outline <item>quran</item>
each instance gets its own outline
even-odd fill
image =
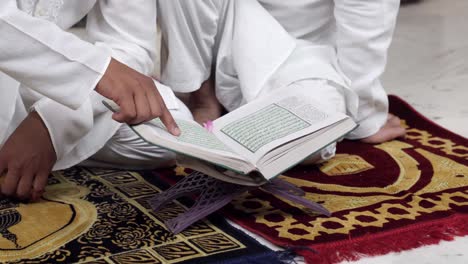
[[[323,149],[340,139],[358,126],[349,116],[341,113],[323,111],[320,103],[312,100],[299,91],[290,93],[276,93],[264,98],[253,101],[213,121],[210,131],[193,120],[175,119],[181,131],[181,135],[177,137],[168,132],[162,122],[158,119],[131,127],[142,139],[149,143],[172,151],[176,153],[178,165],[198,171],[218,179],[232,183],[249,186],[260,186],[287,170],[318,153]],[[105,101],[106,106],[116,112],[117,106],[109,101]]]

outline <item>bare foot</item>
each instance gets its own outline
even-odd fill
[[[393,140],[394,139],[404,137],[406,133],[405,128],[402,127],[400,118],[397,117],[389,113],[388,118],[386,124],[375,134],[369,137],[365,138],[361,140],[362,142],[372,144],[378,144]]]
[[[223,108],[216,97],[215,90],[214,79],[210,78],[201,85],[200,89],[190,94],[188,102],[188,106],[192,113],[195,119],[198,123],[203,124],[209,121],[215,120],[221,116],[223,111]]]

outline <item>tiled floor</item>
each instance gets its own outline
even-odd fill
[[[394,40],[390,51],[388,68],[382,80],[388,92],[399,95],[409,101],[413,106],[424,114],[438,123],[468,138],[468,0],[422,0],[417,4],[405,5],[401,9]]]

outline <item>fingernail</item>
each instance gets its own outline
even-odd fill
[[[173,135],[178,136],[182,133],[181,132],[179,128],[179,126],[178,128],[177,126],[173,128],[172,131]]]

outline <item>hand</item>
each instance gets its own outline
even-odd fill
[[[23,200],[28,200],[37,201],[41,196],[46,186],[49,175],[57,159],[55,151],[47,128],[38,114],[35,112],[28,114],[28,116],[13,133],[0,151],[0,175],[7,174],[1,185],[1,193],[6,196],[13,197]]]
[[[406,133],[405,129],[401,124],[401,120],[397,117],[389,113],[386,124],[375,134],[369,137],[362,139],[361,141],[365,143],[374,144],[378,144],[393,140],[397,138],[404,137]]]
[[[122,123],[137,124],[151,120],[159,117],[170,133],[176,136],[180,135],[180,130],[166,106],[153,81],[151,78],[141,74],[114,59],[112,59],[104,75],[96,87],[96,92],[113,101],[120,107],[120,112],[113,114],[113,119]]]

